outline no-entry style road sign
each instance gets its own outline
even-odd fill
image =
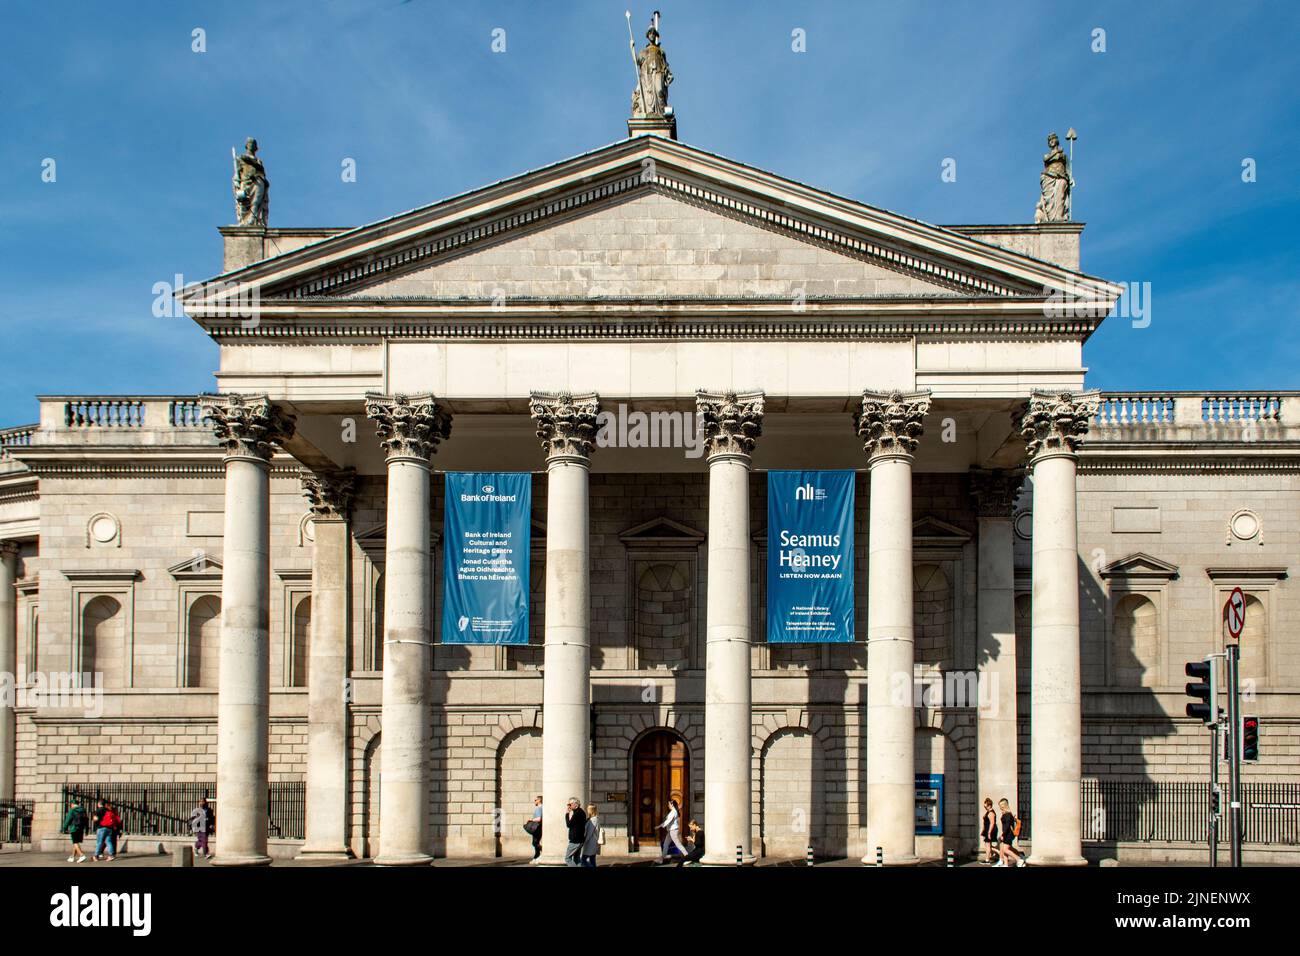
[[[1229,635],[1233,641],[1238,640],[1244,627],[1245,617],[1245,596],[1240,587],[1235,587],[1230,595],[1225,610]]]

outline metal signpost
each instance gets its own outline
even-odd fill
[[[1236,868],[1242,866],[1242,810],[1240,773],[1241,741],[1239,687],[1239,648],[1238,641],[1245,624],[1245,595],[1238,586],[1231,592],[1225,610],[1225,619],[1228,637],[1225,648],[1227,666],[1229,779],[1231,867]]]

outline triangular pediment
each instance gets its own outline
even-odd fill
[[[263,321],[273,321],[296,303],[324,316],[332,303],[342,314],[364,302],[415,309],[419,303],[473,302],[505,306],[529,300],[659,300],[696,299],[784,301],[831,299],[855,301],[906,298],[1036,299],[1048,288],[1080,289],[1100,299],[1114,299],[1119,287],[963,234],[830,194],[662,137],[644,135],[370,225],[347,230],[186,289],[181,301],[197,320],[229,314],[232,306],[255,298]]]
[[[913,543],[931,546],[957,546],[970,541],[972,536],[964,530],[954,525],[932,516],[925,516],[913,522]]]
[[[1142,552],[1137,552],[1106,565],[1099,571],[1101,578],[1136,578],[1170,580],[1177,577],[1179,573],[1178,567]]]
[[[704,532],[667,517],[661,516],[639,524],[620,533],[619,538],[626,545],[671,545],[675,544],[688,545],[699,545],[707,539]]]
[[[179,580],[219,580],[223,572],[223,566],[220,560],[207,555],[193,555],[169,567],[167,572]]]

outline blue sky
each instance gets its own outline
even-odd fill
[[[254,134],[270,174],[272,226],[353,225],[374,220],[622,138],[632,77],[623,12],[628,2],[571,3],[370,0],[84,3],[50,1],[8,5],[0,48],[5,133],[0,148],[0,426],[36,420],[35,393],[187,393],[212,388],[217,349],[186,317],[154,317],[154,283],[206,278],[221,271],[218,226],[232,221],[229,149]],[[683,141],[866,202],[935,223],[1030,222],[1046,131],[1077,127],[1075,216],[1085,221],[1084,270],[1120,282],[1151,283],[1150,325],[1111,317],[1086,346],[1090,385],[1111,389],[1298,389],[1300,223],[1300,4],[1236,2],[1061,3],[995,2],[659,3],[665,45],[676,79],[671,91]],[[652,7],[642,3],[632,10],[639,39]],[[356,159],[357,182],[341,181],[343,158]],[[941,182],[941,164],[956,158],[957,182]],[[191,51],[194,28],[206,30],[207,53]],[[807,53],[790,49],[795,28],[806,31]],[[1257,182],[1242,183],[1242,160],[1256,163]],[[505,29],[506,52],[491,52],[496,28]],[[41,181],[46,158],[56,161],[56,182]],[[1105,29],[1106,52],[1092,51],[1097,27]]]

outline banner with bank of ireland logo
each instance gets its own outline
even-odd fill
[[[800,643],[853,642],[854,638],[854,531],[855,473],[850,470],[828,471],[768,471],[767,634],[768,643]]]
[[[447,473],[446,478],[444,538],[444,586],[442,634],[443,644],[527,644],[529,640],[529,617],[531,522],[531,475],[527,473]]]

